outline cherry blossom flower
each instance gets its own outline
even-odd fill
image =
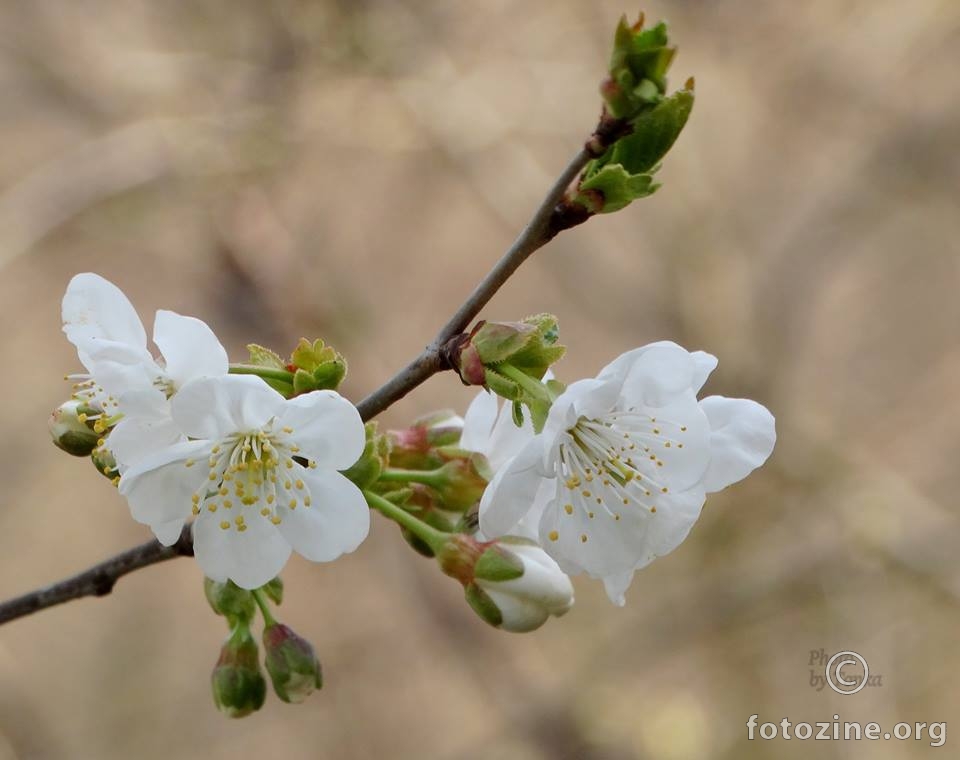
[[[338,471],[352,466],[364,450],[364,426],[354,405],[333,391],[315,391],[287,400],[257,377],[228,375],[195,380],[185,385],[170,401],[172,422],[185,438],[137,461],[123,473],[118,489],[127,499],[134,519],[150,526],[159,540],[168,546],[176,541],[185,521],[194,514],[193,534],[195,555],[205,574],[215,581],[229,580],[246,589],[261,587],[279,573],[293,549],[311,561],[329,561],[357,548],[369,530],[369,511],[361,491]]]
[[[539,542],[567,573],[585,572],[604,581],[609,597],[620,605],[635,570],[672,551],[684,540],[698,518],[706,496],[744,478],[768,458],[775,442],[775,423],[768,410],[754,401],[713,396],[698,401],[696,397],[718,360],[705,352],[689,352],[674,343],[660,342],[625,353],[601,371],[597,377],[572,383],[553,403],[543,432],[531,438],[497,473],[483,495],[480,507],[480,529],[488,536],[504,535],[532,511],[543,510],[538,522]]]
[[[208,326],[201,320],[164,310],[156,311],[153,339],[163,358],[157,360],[149,351],[144,326],[129,300],[119,288],[99,275],[82,273],[72,277],[62,301],[63,330],[75,348],[88,374],[71,376],[76,382],[75,397],[94,410],[98,410],[107,424],[123,415],[110,434],[108,446],[122,468],[148,453],[183,438],[170,419],[169,398],[186,383],[195,378],[226,375],[228,368],[227,353]]]

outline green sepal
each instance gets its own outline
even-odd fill
[[[366,441],[363,452],[357,462],[341,473],[361,489],[367,489],[374,485],[389,462],[390,450],[390,442],[387,436],[377,432],[378,427],[376,422],[367,422],[365,426]]]
[[[499,582],[512,580],[524,576],[524,563],[515,555],[495,545],[485,550],[478,559],[474,569],[474,577],[483,580]]]
[[[286,370],[287,366],[279,355],[268,348],[252,343],[247,345],[250,359],[249,364],[256,366]]]
[[[260,588],[276,605],[282,605],[284,590],[284,585],[280,576],[277,576]]]
[[[500,627],[503,621],[502,613],[490,597],[476,583],[471,583],[465,586],[465,597],[467,602],[477,615],[493,627]]]
[[[247,625],[252,620],[256,610],[256,604],[252,593],[237,586],[230,580],[223,583],[204,577],[204,592],[209,605],[216,614],[226,617],[231,626],[235,628],[238,624]]]
[[[316,390],[318,390],[313,376],[309,371],[299,368],[295,372],[293,378],[293,385],[294,393],[298,395]]]

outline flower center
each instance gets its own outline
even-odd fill
[[[590,520],[600,517],[620,521],[624,509],[639,509],[646,517],[657,513],[656,501],[670,491],[661,479],[665,461],[656,453],[663,448],[684,448],[681,438],[688,428],[641,413],[632,408],[624,412],[614,412],[597,419],[582,417],[561,436],[555,466],[557,482],[557,501],[567,515],[584,515]],[[588,532],[582,531],[578,538],[583,544],[589,540]],[[547,537],[553,541],[559,540],[559,531],[552,531]]]
[[[204,508],[211,513],[221,512],[220,527],[224,530],[235,529],[240,532],[247,530],[249,520],[261,517],[278,526],[282,521],[281,510],[310,506],[310,495],[301,477],[304,459],[298,456],[299,448],[292,440],[293,429],[288,427],[275,430],[273,420],[260,430],[232,434],[213,446],[207,462],[209,472],[207,480],[192,496],[194,515],[199,515]],[[316,468],[316,462],[306,461],[307,467]],[[194,461],[187,460],[186,467],[194,466]]]

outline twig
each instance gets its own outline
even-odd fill
[[[412,362],[387,382],[360,402],[358,408],[364,420],[370,419],[383,411],[434,374],[446,368],[440,357],[440,349],[448,341],[463,331],[509,278],[530,255],[548,242],[561,230],[571,225],[556,218],[555,213],[568,187],[593,156],[584,147],[569,163],[553,185],[527,225],[511,246],[440,331],[432,343]]]
[[[191,529],[188,525],[183,528],[179,541],[169,547],[163,546],[155,540],[139,545],[71,577],[4,602],[0,606],[0,624],[28,615],[34,612],[72,600],[90,596],[103,596],[109,594],[119,578],[136,570],[176,557],[193,555]]]
[[[570,162],[553,185],[527,225],[512,245],[420,355],[357,405],[364,422],[373,418],[436,373],[448,368],[441,358],[441,349],[445,343],[462,332],[524,261],[535,251],[547,243],[560,231],[573,224],[557,212],[567,188],[593,156],[584,147]],[[186,525],[177,543],[167,548],[153,540],[122,553],[72,577],[4,602],[0,603],[0,625],[43,609],[86,596],[108,595],[119,578],[141,568],[177,557],[194,555],[191,528]]]

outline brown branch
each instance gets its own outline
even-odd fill
[[[28,615],[34,612],[72,600],[90,596],[103,596],[110,593],[118,579],[131,572],[176,557],[194,555],[190,525],[186,525],[176,543],[169,547],[163,546],[155,540],[139,545],[71,577],[4,602],[0,606],[0,624]]]
[[[583,148],[570,162],[553,185],[527,225],[511,246],[420,355],[357,405],[364,422],[373,418],[436,373],[449,368],[441,358],[441,348],[448,341],[462,332],[524,261],[561,231],[573,225],[562,204],[566,190],[592,157],[587,148]],[[118,579],[138,569],[177,557],[194,555],[191,528],[188,524],[175,545],[166,548],[154,540],[137,546],[69,578],[4,602],[0,603],[0,625],[4,623],[65,602],[89,596],[109,595]]]

